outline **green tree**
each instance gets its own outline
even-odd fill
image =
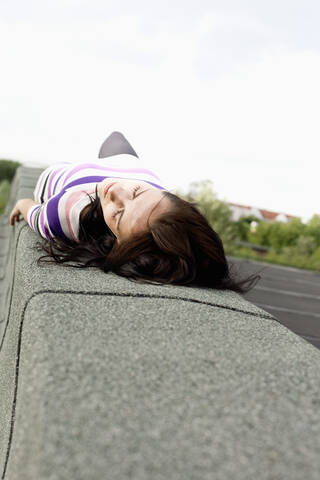
[[[318,214],[314,214],[311,219],[307,222],[306,227],[305,233],[309,236],[309,235],[313,237],[315,241],[317,246],[320,246],[320,215]]]
[[[299,266],[304,266],[307,268],[313,264],[315,268],[318,264],[320,267],[320,256],[317,260],[317,255],[316,244],[314,238],[310,236],[301,235],[294,246],[285,246],[282,250],[282,254],[290,263],[295,262]],[[318,253],[320,254],[320,248]]]
[[[315,262],[317,262],[318,268],[320,271],[320,245],[319,248],[318,246],[314,252],[313,252],[312,256],[312,260]]]
[[[20,163],[15,161],[4,159],[0,159],[0,181],[6,179],[10,182],[11,182],[15,174],[16,169],[21,165]]]
[[[296,249],[297,254],[302,255],[308,256],[312,255],[316,248],[317,247],[315,239],[311,236],[309,236],[301,235],[298,239],[294,248]]]
[[[255,232],[249,232],[248,237],[248,241],[259,245],[267,246],[271,246],[270,239],[270,235],[272,228],[272,223],[269,223],[264,221],[260,221]]]
[[[0,182],[0,214],[4,214],[7,203],[9,198],[10,188],[10,182],[6,179]]]
[[[249,237],[251,242],[272,247],[276,251],[281,251],[282,248],[286,246],[294,246],[301,235],[305,234],[306,225],[302,223],[300,219],[294,219],[287,223],[277,222],[279,221],[271,222],[260,222],[255,233],[251,233]]]
[[[270,246],[272,246],[276,251],[280,251],[282,247],[287,245],[291,245],[293,243],[286,243],[289,238],[287,234],[287,225],[281,222],[275,221],[270,224]]]
[[[283,225],[282,229],[283,235],[283,241],[282,245],[286,245],[291,246],[296,245],[298,240],[300,236],[304,235],[306,230],[306,225],[302,223],[301,219],[299,218],[295,218],[293,219],[287,223],[281,224]]]
[[[249,241],[250,231],[252,221],[257,222],[258,225],[260,223],[260,219],[253,215],[249,215],[247,216],[240,217],[237,221],[234,221],[234,228],[238,239],[244,241]]]

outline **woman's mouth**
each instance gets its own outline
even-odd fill
[[[116,183],[117,182],[112,182],[114,183],[109,184],[104,191],[104,196],[105,198],[110,187]]]

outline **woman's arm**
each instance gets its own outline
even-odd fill
[[[10,225],[14,225],[15,221],[19,221],[20,220],[19,216],[21,213],[24,219],[28,224],[27,215],[28,211],[31,207],[36,205],[40,205],[40,204],[31,199],[27,198],[26,199],[22,199],[18,200],[10,215]]]

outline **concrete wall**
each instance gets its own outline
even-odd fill
[[[17,199],[30,197],[41,170],[20,167],[13,182],[8,207],[1,219],[0,257],[1,261],[0,387],[0,468],[2,479],[12,480],[165,479],[238,480],[259,479],[318,480],[320,475],[320,351],[280,324],[274,317],[232,292],[165,285],[139,285],[113,274],[105,274],[97,269],[67,268],[59,265],[39,266],[35,262],[41,254],[33,249],[39,238],[24,221],[9,226],[9,214]]]

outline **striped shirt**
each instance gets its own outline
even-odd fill
[[[54,237],[66,238],[79,242],[79,219],[81,212],[90,202],[89,193],[94,199],[96,184],[109,177],[144,181],[159,189],[168,190],[157,175],[145,166],[141,159],[131,154],[118,154],[104,158],[100,158],[92,163],[81,163],[62,162],[51,165],[44,170],[39,177],[33,193],[35,202],[40,204],[30,207],[27,213],[27,218],[29,226],[42,237],[50,240]]]

